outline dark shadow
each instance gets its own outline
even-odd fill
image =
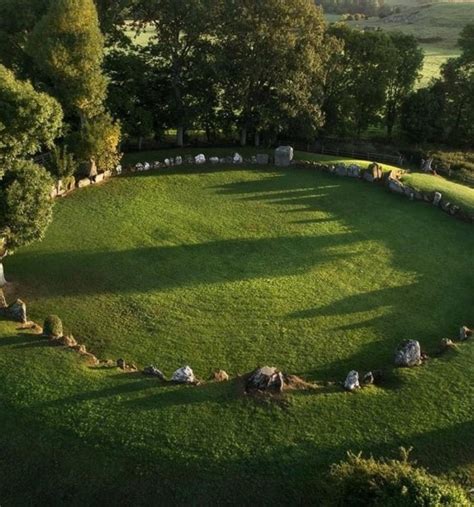
[[[304,272],[317,266],[347,256],[333,250],[339,246],[344,247],[358,239],[354,234],[346,233],[337,235],[317,236],[302,236],[270,238],[226,240],[206,243],[108,252],[77,251],[48,254],[19,253],[12,258],[11,269],[16,265],[33,265],[23,260],[34,254],[35,266],[42,266],[27,275],[24,268],[22,274],[35,297],[109,293],[146,292],[174,288],[252,279],[261,277],[291,275]],[[64,272],[69,272],[68,281],[64,283]]]

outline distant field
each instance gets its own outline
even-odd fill
[[[413,2],[394,1],[390,3],[394,5],[405,4],[405,6],[415,5],[414,7],[405,7],[400,14],[396,14],[383,19],[375,18],[364,21],[348,22],[349,26],[372,29],[380,28],[389,31],[399,31],[413,35],[418,39],[425,52],[425,63],[423,71],[423,76],[420,82],[420,86],[425,86],[434,77],[438,76],[442,64],[448,59],[459,55],[459,51],[456,46],[460,31],[470,21],[474,20],[474,3],[456,4],[439,4],[418,6]],[[331,22],[338,21],[332,14],[327,20]]]

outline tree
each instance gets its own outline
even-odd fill
[[[17,158],[35,154],[43,147],[52,147],[54,140],[61,134],[63,116],[61,107],[56,100],[44,93],[37,92],[29,82],[17,80],[12,71],[10,71],[0,64],[0,164],[5,164]]]
[[[305,112],[310,120],[317,124],[321,121],[320,106],[315,98],[322,83],[322,64],[325,52],[323,41],[325,26],[321,10],[310,0],[262,0],[257,2],[249,0],[224,0],[223,19],[218,38],[220,66],[218,71],[222,90],[222,106],[229,116],[233,116],[241,132],[241,145],[246,144],[248,131],[253,131],[258,145],[260,133],[266,130],[280,131],[287,125],[289,120]]]
[[[36,25],[28,41],[28,51],[42,75],[43,81],[47,84],[52,95],[58,98],[67,114],[80,118],[81,122],[102,112],[106,93],[107,82],[102,70],[104,50],[104,40],[100,30],[97,12],[93,0],[56,0],[51,3],[47,12]]]
[[[169,103],[164,106],[169,109],[172,125],[177,131],[176,144],[181,147],[184,143],[184,133],[195,117],[196,101],[196,92],[200,92],[196,84],[197,78],[200,74],[203,61],[202,55],[209,54],[214,43],[217,15],[220,3],[213,0],[158,0],[151,2],[147,0],[137,0],[132,9],[132,14],[138,29],[152,26],[155,32],[146,49],[148,60],[153,68],[158,69],[161,74],[165,76],[169,87]]]
[[[392,32],[389,35],[393,50],[386,53],[386,57],[389,64],[389,68],[385,102],[385,121],[388,137],[391,138],[394,126],[398,119],[401,106],[404,100],[413,89],[423,64],[423,52],[419,46],[415,37],[398,32]]]
[[[9,165],[0,182],[0,287],[5,284],[2,261],[9,254],[18,247],[27,245],[42,238],[52,218],[52,212],[53,202],[50,196],[53,181],[45,169],[30,161],[16,160]]]
[[[109,169],[111,162],[119,158],[118,147],[120,139],[120,127],[105,110],[105,103],[107,88],[107,80],[102,69],[104,54],[104,39],[100,30],[97,11],[93,0],[56,0],[51,3],[47,12],[36,25],[28,41],[28,51],[36,63],[37,69],[41,71],[43,85],[60,101],[64,108],[71,132],[68,144],[79,162],[89,164],[91,174],[97,165],[102,170]]]
[[[474,23],[469,23],[471,24],[466,25],[461,32],[458,42],[458,46],[459,46],[462,52],[462,57],[464,61],[469,62],[474,62]]]
[[[351,29],[342,23],[330,27],[329,34],[339,39],[343,44],[342,53],[337,55],[336,60],[331,63],[336,68],[331,80],[336,90],[326,89],[325,111],[330,125],[334,125],[337,130],[344,131],[355,130],[358,136],[372,124],[376,123],[381,117],[385,104],[391,69],[391,62],[394,48],[389,35],[383,32],[363,32]],[[338,118],[330,118],[330,114],[337,114]]]

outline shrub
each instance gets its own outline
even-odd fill
[[[359,455],[349,454],[347,460],[339,464],[333,465],[330,475],[330,500],[333,505],[369,506],[400,507],[427,507],[444,506],[461,507],[470,505],[464,490],[459,486],[429,474],[426,470],[414,466],[408,462],[408,452],[403,450],[401,460],[376,460],[372,458],[365,459]]]
[[[55,337],[59,337],[63,335],[63,327],[61,319],[56,315],[50,315],[44,320],[43,330],[43,334],[47,336]]]

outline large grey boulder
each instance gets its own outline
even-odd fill
[[[422,356],[420,344],[417,340],[408,340],[401,344],[396,352],[395,357],[395,365],[401,367],[412,367],[420,365],[422,361]]]
[[[398,180],[394,179],[390,179],[388,182],[388,186],[389,190],[395,193],[401,194],[405,194],[404,185]]]
[[[358,178],[360,177],[361,173],[361,168],[358,166],[354,164],[353,164],[349,166],[347,170],[347,174],[349,177]]]
[[[284,378],[282,373],[274,367],[264,366],[266,367],[259,368],[250,374],[245,387],[247,392],[252,390],[267,391],[282,392],[284,385]]]
[[[174,372],[171,378],[172,382],[183,384],[191,384],[196,383],[196,379],[193,370],[189,366],[185,366],[180,368]]]
[[[281,146],[275,149],[275,166],[285,167],[290,165],[294,157],[294,149],[290,146]]]
[[[360,388],[359,375],[357,371],[354,370],[349,372],[344,383],[344,389],[348,391],[353,391],[359,388]]]

